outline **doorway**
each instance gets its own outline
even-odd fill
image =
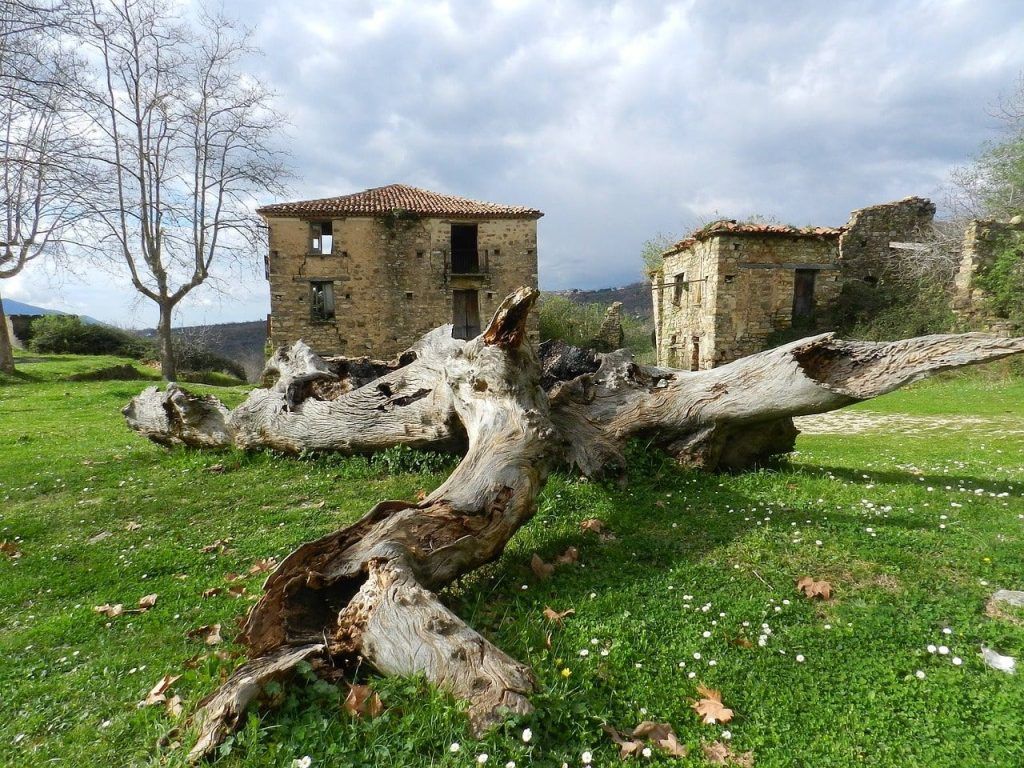
[[[814,310],[814,289],[817,270],[809,269],[795,269],[792,315],[792,321],[795,323],[812,317]]]
[[[478,224],[451,224],[451,274],[474,274],[479,273]]]
[[[453,338],[466,340],[474,338],[480,334],[480,325],[478,301],[478,292],[474,290],[453,290]]]

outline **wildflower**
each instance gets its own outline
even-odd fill
[[[943,646],[939,646],[937,650],[940,655],[948,655],[949,653],[949,649],[947,646],[941,645]]]
[[[942,631],[943,634],[948,635],[952,634],[952,629],[949,627],[945,627]]]
[[[561,670],[561,675],[566,678],[568,678],[571,674],[571,670],[567,667]]]
[[[533,734],[531,728],[525,728],[522,733],[522,739],[524,743],[528,743],[531,741]]]
[[[487,753],[482,753],[476,756],[476,761],[479,765],[483,765],[488,762],[489,756]]]
[[[310,768],[312,761],[310,756],[307,755],[300,758],[293,759],[292,764],[292,768]]]
[[[696,673],[692,671],[687,674],[688,679],[693,679],[696,677]]]
[[[925,679],[926,675],[924,671],[922,670],[918,670],[914,673],[918,680],[919,679]]]
[[[505,768],[516,768],[516,764],[514,760],[510,760],[505,764]]]
[[[709,631],[705,631],[702,633],[702,637],[706,638],[710,638],[711,636],[711,632]]]
[[[692,657],[696,660],[700,660],[701,656],[700,652],[694,652]]]
[[[717,665],[717,661],[713,659],[712,659],[708,661],[708,665],[713,667]]]
[[[587,649],[581,649],[579,652],[579,656],[584,657],[585,657],[589,656],[589,650]]]
[[[644,757],[649,759],[652,755],[652,751],[650,747],[644,747],[642,751],[643,758]]]
[[[732,738],[732,734],[730,730],[724,730],[721,734],[721,738],[725,740],[729,740]]]
[[[927,651],[934,654],[937,650],[937,647],[933,644],[929,644],[927,647]]]
[[[589,751],[584,751],[581,755],[581,762],[585,765],[590,765],[592,761],[592,753]]]
[[[795,658],[795,660],[799,663],[801,663],[805,661],[805,657],[801,654],[797,654]]]
[[[954,656],[951,661],[952,661],[953,665],[958,666],[962,665],[962,660],[960,657]]]

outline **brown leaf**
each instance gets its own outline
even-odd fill
[[[182,664],[185,669],[195,669],[199,667],[204,660],[208,658],[209,654],[197,654],[185,660]]]
[[[247,592],[247,588],[242,585],[234,585],[228,588],[228,594],[234,597],[238,598],[244,596]]]
[[[359,684],[349,684],[349,692],[343,703],[343,707],[347,713],[356,718],[366,716],[372,718],[378,716],[383,710],[383,705],[379,696],[370,686]]]
[[[753,768],[754,763],[752,752],[736,753],[730,747],[719,741],[702,745],[702,750],[705,758],[711,765],[733,765],[739,768]]]
[[[258,574],[270,571],[277,567],[277,563],[276,558],[271,557],[257,560],[250,568],[248,572],[250,575],[254,574]]]
[[[652,721],[643,721],[633,729],[632,735],[637,738],[646,738],[655,741],[666,738],[672,731],[672,727],[667,723],[660,723]]]
[[[428,494],[424,489],[419,489],[415,495],[416,501],[422,501],[427,498]]]
[[[181,716],[183,710],[181,698],[177,695],[175,695],[169,699],[167,699],[165,705],[167,714],[172,717],[177,718]]]
[[[135,521],[128,521],[124,529],[128,531],[134,531],[139,530],[143,527],[141,524]]]
[[[575,609],[568,609],[564,611],[556,611],[546,606],[543,611],[543,615],[548,620],[559,625],[563,623],[564,618],[575,613]]]
[[[191,630],[186,633],[189,638],[196,639],[201,639],[208,645],[215,645],[221,643],[223,639],[220,634],[221,625],[218,623],[211,625],[205,625]]]
[[[0,552],[1,552],[7,555],[12,559],[20,558],[22,554],[19,546],[17,543],[9,541],[5,539],[0,544]]]
[[[579,553],[576,547],[572,546],[569,546],[564,553],[556,557],[556,563],[562,565],[567,565],[576,563],[579,557]]]
[[[675,733],[670,730],[666,737],[655,741],[657,747],[671,756],[676,757],[683,757],[687,756],[689,751],[687,746],[679,742]]]
[[[643,747],[644,741],[637,739],[629,739],[612,726],[603,724],[602,728],[619,747],[619,757],[623,760],[640,753]]]
[[[585,532],[593,532],[599,534],[605,531],[605,525],[602,520],[595,518],[589,518],[581,522],[580,525],[581,530]]]
[[[222,593],[225,590],[221,587],[213,587],[203,591],[202,596],[204,598],[208,598],[216,596]]]
[[[743,636],[738,636],[730,641],[735,645],[747,649],[753,648],[753,643],[747,638]]]
[[[231,583],[245,578],[245,576],[241,574],[232,572],[225,574],[225,582]]]
[[[725,723],[731,720],[733,716],[733,711],[723,705],[720,692],[701,685],[697,685],[697,692],[702,698],[690,705],[701,718],[702,723],[707,724]]]
[[[157,603],[158,595],[155,593],[142,597],[138,602],[138,606],[140,610],[145,611],[151,608]]]
[[[230,537],[222,539],[218,539],[208,545],[202,547],[200,551],[203,553],[208,553],[215,552],[222,553],[226,551],[229,547],[230,542],[234,540]]]
[[[531,569],[536,577],[541,580],[546,580],[553,572],[556,566],[544,562],[537,553],[534,553],[531,559]]]
[[[178,675],[165,675],[157,682],[149,692],[144,701],[138,706],[150,706],[165,701],[166,699],[165,693],[172,684],[181,677]]]
[[[124,611],[124,605],[119,603],[114,605],[106,604],[92,607],[94,611],[102,614],[110,618],[120,616]]]
[[[803,592],[808,599],[812,599],[816,597],[828,601],[831,597],[831,585],[828,581],[820,580],[822,581],[815,580],[808,576],[800,578],[796,583],[797,590]]]
[[[218,462],[208,467],[204,468],[204,472],[218,473],[222,473],[225,471],[225,467],[223,463]]]

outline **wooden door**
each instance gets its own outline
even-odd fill
[[[462,339],[472,339],[480,334],[480,323],[478,301],[478,292],[474,290],[453,290],[453,338]]]
[[[794,279],[794,289],[792,313],[792,320],[795,321],[812,317],[814,310],[814,289],[817,270],[809,269],[796,269]]]

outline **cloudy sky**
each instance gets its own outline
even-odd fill
[[[1024,19],[1019,0],[804,0],[694,0],[683,2],[576,0],[224,0],[226,11],[251,25],[264,55],[250,65],[279,95],[279,105],[291,120],[287,142],[294,163],[293,199],[328,196],[399,182],[486,200],[535,206],[547,214],[539,223],[540,287],[550,289],[616,286],[639,279],[641,243],[658,232],[676,234],[715,212],[733,218],[759,213],[795,224],[839,225],[853,208],[915,194],[936,197],[949,169],[966,161],[983,141],[999,136],[989,110],[1000,95],[1011,92],[1024,65]],[[127,325],[154,325],[154,307],[136,301],[123,276],[54,279],[37,268],[5,288],[7,296]],[[180,324],[258,319],[269,310],[267,286],[256,272],[217,291],[202,288],[180,309]]]

